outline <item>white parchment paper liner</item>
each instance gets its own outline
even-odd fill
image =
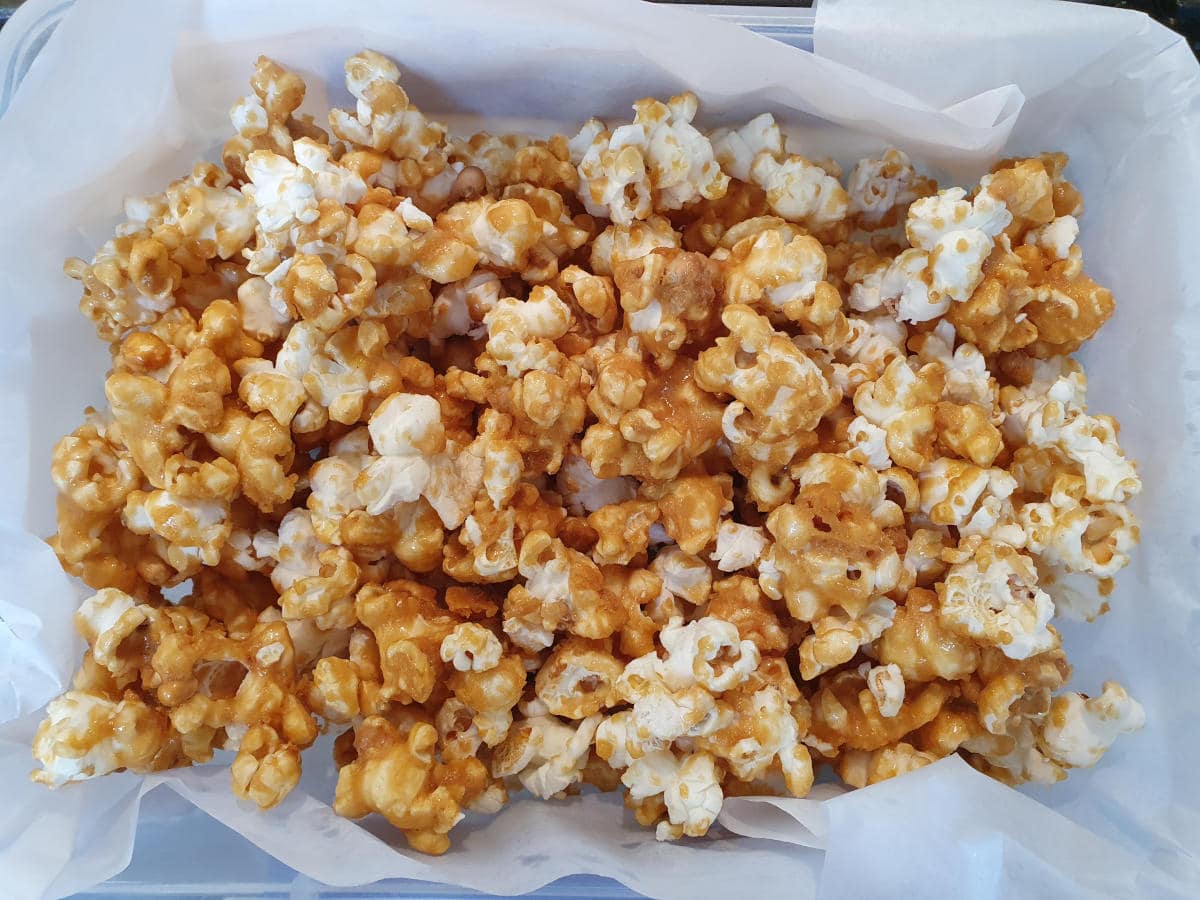
[[[96,884],[128,864],[141,795],[164,784],[293,868],[330,885],[354,885],[390,877],[419,878],[507,894],[523,892],[570,873],[601,873],[654,896],[861,897],[1194,896],[1200,882],[1200,783],[1193,768],[1200,728],[1199,680],[1200,439],[1199,264],[1200,120],[1196,63],[1181,39],[1139,15],[1051,2],[872,4],[858,0],[821,0],[813,56],[718,21],[633,0],[489,3],[479,0],[244,3],[233,0],[76,4],[55,32],[0,122],[0,295],[6,315],[0,334],[0,723],[0,865],[6,897],[58,896]],[[205,767],[141,779],[121,774],[52,793],[29,783],[29,741],[43,705],[67,684],[81,652],[69,620],[84,591],[64,576],[40,538],[54,530],[49,448],[78,422],[83,405],[100,403],[107,354],[76,309],[78,289],[60,274],[63,257],[89,254],[111,233],[123,196],[150,192],[215,152],[228,132],[227,109],[244,92],[254,58],[264,52],[307,74],[310,108],[349,101],[341,87],[341,61],[365,45],[399,59],[406,89],[424,109],[478,119],[518,119],[531,129],[571,128],[590,115],[627,116],[631,100],[690,88],[700,95],[709,122],[735,121],[768,109],[790,125],[792,145],[811,156],[852,157],[894,143],[946,173],[968,180],[999,154],[1066,149],[1088,206],[1081,237],[1089,272],[1118,296],[1118,314],[1085,350],[1092,408],[1121,418],[1125,446],[1142,464],[1143,546],[1100,623],[1062,626],[1080,690],[1095,690],[1103,677],[1121,679],[1147,708],[1147,729],[1119,742],[1101,764],[1052,789],[1008,790],[953,758],[892,782],[845,794],[820,786],[811,800],[739,798],[726,803],[720,840],[665,845],[635,826],[612,798],[588,796],[557,804],[521,800],[490,821],[464,825],[448,855],[431,859],[398,849],[387,829],[340,820],[329,808],[334,772],[325,747],[310,750],[301,787],[268,816],[233,799],[224,768]],[[52,4],[31,0],[7,29],[6,38]]]

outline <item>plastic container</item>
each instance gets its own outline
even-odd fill
[[[160,790],[147,795],[142,806],[131,864],[115,878],[76,897],[83,898],[222,898],[228,900],[267,898],[350,900],[354,898],[394,896],[444,898],[488,896],[476,892],[421,881],[393,879],[354,889],[325,887],[295,872],[170,791]],[[23,77],[63,16],[78,0],[63,0],[26,22],[21,16],[5,27],[0,42],[0,117],[4,114]],[[804,8],[688,4],[683,7],[720,18],[805,51],[812,51],[814,9]],[[553,883],[525,896],[544,898],[625,898],[641,896],[615,881],[597,876],[577,875]]]

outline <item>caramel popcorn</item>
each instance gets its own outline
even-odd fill
[[[931,753],[918,750],[908,743],[902,741],[874,751],[848,750],[840,756],[835,767],[838,774],[846,783],[854,787],[862,787],[905,774],[935,762],[937,758]]]
[[[489,782],[486,769],[476,758],[441,763],[434,757],[438,734],[428,723],[415,723],[405,735],[383,717],[370,717],[354,730],[354,761],[340,767],[334,806],[337,813],[350,818],[359,818],[371,812],[378,812],[403,833],[414,849],[433,854],[445,852],[449,847],[448,831],[463,817],[462,809],[484,790]]]
[[[707,134],[695,128],[696,96],[638,100],[629,124],[584,123],[575,136],[455,135],[409,101],[395,62],[366,49],[344,65],[353,108],[330,111],[327,132],[299,110],[307,89],[299,75],[260,57],[221,155],[149,197],[131,199],[111,240],[64,270],[82,283],[81,310],[112,350],[105,402],[52,450],[59,530],[49,541],[66,571],[92,586],[74,621],[88,648],[71,688],[49,704],[33,742],[36,781],[54,787],[121,770],[142,774],[206,761],[229,750],[232,791],[268,810],[299,783],[305,749],[332,727],[338,815],[380,814],[420,852],[442,854],[465,813],[498,814],[512,793],[560,799],[591,786],[625,793],[625,806],[662,841],[706,835],[728,796],[808,793],[823,762],[853,788],[904,775],[954,752],[1003,782],[1057,782],[1145,722],[1142,707],[1113,681],[1094,697],[1062,690],[1071,672],[1054,616],[1094,618],[1140,538],[1130,505],[1143,483],[1111,417],[1088,411],[1084,371],[1070,357],[1114,312],[1113,296],[1085,274],[1078,238],[1082,204],[1059,153],[1002,161],[972,189],[939,185],[895,147],[843,169],[789,143],[770,113]]]

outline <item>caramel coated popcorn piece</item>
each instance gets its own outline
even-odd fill
[[[405,737],[392,723],[380,717],[370,717],[355,729],[355,760],[340,768],[334,804],[335,812],[350,818],[359,818],[371,812],[378,812],[403,833],[414,849],[433,854],[444,853],[449,847],[448,831],[463,818],[462,808],[483,791],[489,781],[485,766],[475,759],[445,763],[438,762],[433,754],[438,732],[426,723],[415,724]]]
[[[931,753],[918,750],[908,743],[902,741],[890,746],[871,751],[855,750],[846,751],[839,758],[836,767],[839,776],[848,784],[854,787],[863,787],[914,771],[936,761],[936,757]]]
[[[676,354],[685,343],[708,343],[714,330],[719,310],[718,288],[719,268],[703,254],[656,249],[635,260],[624,261],[614,266],[614,278],[627,328],[640,338],[642,349],[652,355],[659,366],[668,368],[673,364]]]
[[[116,701],[79,691],[69,691],[50,703],[46,711],[46,717],[34,737],[33,754],[43,768],[34,774],[34,780],[56,787],[69,782],[102,775],[122,768],[143,774],[176,765],[178,753],[169,747],[179,739],[173,738],[169,720],[162,711],[151,708],[133,693]]]
[[[759,582],[767,596],[785,600],[793,617],[806,622],[816,622],[836,604],[852,616],[863,614],[871,602],[895,588],[900,578],[900,559],[888,529],[904,520],[902,510],[886,497],[886,481],[875,471],[829,454],[812,455],[802,469],[801,487],[795,501],[772,511],[765,526],[776,541],[759,565]]]
[[[382,585],[366,585],[355,598],[355,611],[360,622],[372,631],[378,645],[383,676],[382,696],[404,703],[423,702],[432,694],[442,674],[443,666],[441,646],[456,628],[456,619],[436,605],[434,590],[414,582],[401,580]]]
[[[711,449],[722,435],[722,405],[699,384],[698,367],[689,359],[680,359],[664,373],[647,371],[641,362],[622,352],[598,360],[595,384],[588,396],[588,406],[601,421],[589,426],[580,444],[581,453],[595,474],[604,479],[630,475],[648,481],[667,481],[677,476],[693,456]]]

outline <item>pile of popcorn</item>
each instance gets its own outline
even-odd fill
[[[113,351],[104,411],[93,410],[53,451],[59,532],[50,540],[65,569],[96,590],[75,616],[88,648],[72,688],[50,704],[34,744],[38,782],[56,786],[122,769],[142,773],[205,762],[229,749],[234,793],[269,809],[299,782],[302,751],[330,730],[339,773],[333,809],[349,818],[381,813],[420,851],[441,854],[466,811],[495,813],[520,790],[552,800],[592,787],[614,792],[660,840],[706,834],[728,795],[806,795],[821,763],[858,788],[957,754],[1006,783],[1059,781],[1144,722],[1142,708],[1112,681],[1095,696],[1061,691],[1070,673],[1054,616],[1094,619],[1139,536],[1127,503],[1142,487],[1112,418],[1087,412],[1083,369],[1069,357],[1113,314],[1113,296],[1083,273],[1077,222],[1082,205],[1060,154],[1003,161],[972,190],[940,188],[894,149],[851,170],[791,153],[770,114],[709,134],[695,128],[696,97],[637,101],[631,123],[586,122],[575,137],[453,136],[409,102],[392,61],[366,50],[345,64],[354,110],[333,109],[324,125],[298,112],[306,87],[297,75],[262,57],[218,165],[202,164],[160,194],[127,202],[126,220],[92,258],[65,266],[83,285],[81,308]]]

